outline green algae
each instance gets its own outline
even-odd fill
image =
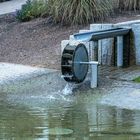
[[[132,81],[139,83],[140,83],[140,76],[138,77]]]

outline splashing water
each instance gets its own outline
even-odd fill
[[[73,93],[73,89],[74,89],[76,85],[68,83],[67,83],[63,90],[62,89],[62,94],[65,95],[69,95]]]

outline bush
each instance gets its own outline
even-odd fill
[[[95,21],[99,20],[100,21],[104,20],[105,18],[109,16],[116,11],[118,12],[119,9],[123,11],[124,10],[140,10],[140,0],[29,0],[21,7],[23,8],[19,11],[17,11],[17,19],[19,19],[21,21],[28,21],[34,18],[44,15],[46,15],[50,17],[49,19],[55,23],[60,23],[64,25],[81,24],[88,24]]]
[[[17,11],[16,18],[19,20],[25,22],[23,21],[28,21],[35,18],[40,16],[46,13],[47,9],[47,6],[46,1],[42,0],[32,0],[34,1],[29,0],[22,6],[21,10]]]
[[[113,0],[48,0],[48,4],[49,14],[52,16],[55,23],[70,24],[87,24],[96,20],[102,20],[107,16],[113,11],[112,3],[111,1]]]

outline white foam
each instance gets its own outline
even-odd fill
[[[73,93],[73,88],[74,90],[75,86],[74,84],[67,83],[63,90],[62,89],[62,94],[65,95],[69,95]]]

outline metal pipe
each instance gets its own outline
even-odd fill
[[[91,41],[95,41],[108,38],[113,38],[119,36],[123,36],[129,33],[131,29],[132,28],[115,28],[117,29],[112,29],[99,31],[91,32],[82,33],[74,34],[74,36],[75,40],[86,41],[86,42]]]
[[[99,65],[99,62],[95,61],[91,61],[89,62],[79,62],[80,64],[89,65]]]

